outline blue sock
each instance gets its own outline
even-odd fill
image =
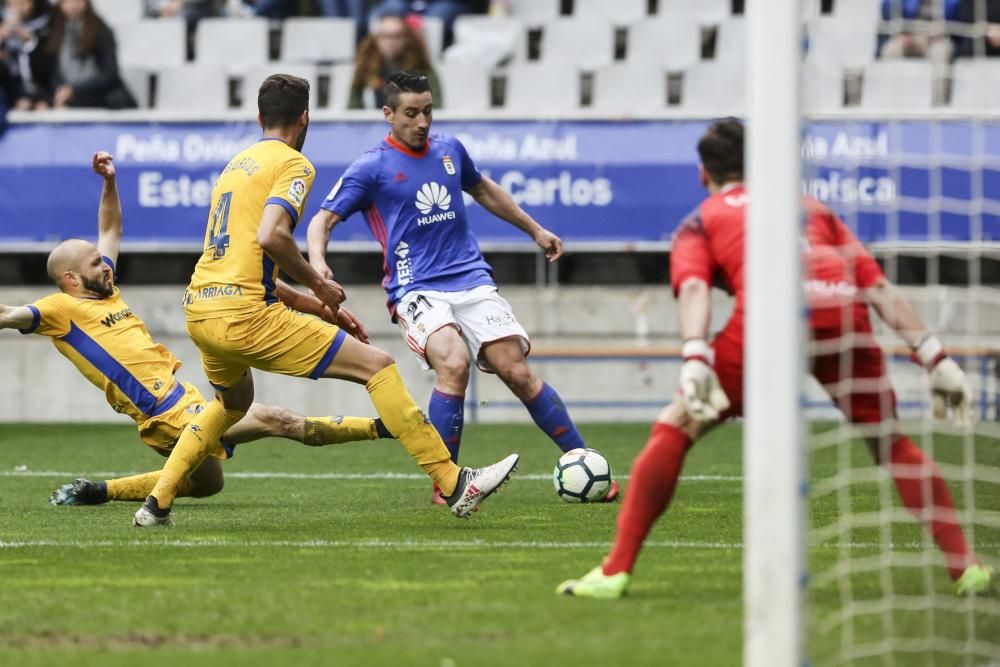
[[[556,444],[564,452],[574,449],[587,447],[583,439],[572,420],[565,405],[557,392],[545,382],[541,390],[533,399],[523,402],[535,422]]]
[[[429,405],[428,418],[441,437],[451,456],[451,460],[457,464],[464,421],[464,396],[456,396],[440,392],[436,388],[432,393]]]

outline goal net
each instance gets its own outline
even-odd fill
[[[1000,596],[957,596],[954,575],[962,571],[961,536],[982,563],[1000,569],[1000,144],[1000,14],[1000,0],[832,0],[806,22],[807,50],[802,73],[804,114],[801,171],[805,193],[826,202],[858,236],[970,380],[976,422],[970,429],[932,419],[930,374],[914,361],[905,342],[870,308],[875,340],[883,351],[900,421],[856,426],[846,422],[815,379],[804,382],[809,466],[806,556],[809,578],[805,619],[806,653],[813,665],[1000,665]],[[885,381],[861,376],[865,332],[854,329],[834,340],[811,341],[811,354],[835,358],[842,372],[833,393],[843,402],[856,393],[872,392],[886,414],[894,407]],[[909,441],[925,455],[913,454]]]

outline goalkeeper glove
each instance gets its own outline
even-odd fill
[[[730,405],[728,398],[720,385],[718,377],[712,366],[714,359],[713,351],[703,339],[689,339],[682,344],[682,354],[683,360],[680,373],[680,388],[686,411],[690,417],[699,422],[704,423],[718,420],[720,413],[726,410]]]
[[[919,362],[930,374],[933,403],[933,417],[938,420],[946,419],[950,407],[954,424],[962,429],[969,426],[974,418],[971,388],[966,375],[956,362],[946,354],[942,345],[936,337],[928,336],[914,350],[914,355]]]

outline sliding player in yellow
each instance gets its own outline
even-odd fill
[[[124,301],[115,282],[114,272],[122,233],[122,217],[112,156],[102,151],[93,155],[93,170],[104,178],[98,217],[98,246],[76,238],[59,244],[48,257],[48,274],[60,290],[27,306],[13,307],[0,305],[0,328],[13,328],[50,337],[58,351],[68,358],[91,383],[103,390],[112,409],[135,420],[142,441],[166,457],[185,426],[204,408],[206,402],[196,387],[173,378],[181,363],[166,347],[153,341],[145,326]],[[179,483],[177,495],[200,497],[216,494],[224,485],[220,461],[231,456],[234,445],[271,436],[285,437],[313,446],[390,436],[379,420],[354,417],[307,418],[281,407],[253,404],[244,418],[210,443],[211,455]],[[145,500],[161,475],[157,471],[98,483],[82,479],[63,485],[51,495],[52,504],[97,504],[112,500]],[[320,301],[281,284],[275,291],[289,306],[323,315]],[[366,338],[365,330],[342,309],[341,318],[362,340]]]
[[[309,83],[299,78],[278,73],[265,80],[258,91],[259,121],[264,133],[262,139],[230,160],[214,187],[203,252],[183,298],[188,332],[199,350],[206,375],[218,393],[182,432],[150,496],[133,517],[136,527],[171,524],[170,510],[180,485],[212,451],[214,441],[243,417],[252,404],[254,390],[251,368],[290,376],[338,378],[364,384],[385,426],[442,490],[455,516],[465,517],[511,476],[519,457],[513,454],[493,465],[480,469],[460,468],[452,462],[443,441],[407,392],[391,355],[348,336],[343,329],[315,318],[300,317],[280,305],[275,290],[278,267],[307,288],[342,321],[344,293],[340,285],[320,275],[304,258],[291,234],[300,218],[316,172],[301,151],[308,128]]]

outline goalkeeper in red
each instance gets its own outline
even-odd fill
[[[712,124],[699,142],[700,177],[710,196],[680,225],[674,239],[671,258],[671,283],[677,297],[683,357],[678,398],[660,412],[643,451],[634,461],[611,552],[602,564],[579,579],[562,582],[556,592],[582,597],[609,599],[625,595],[641,545],[673,495],[687,451],[701,435],[728,418],[743,414],[744,246],[746,193],[743,183],[744,126],[734,118]],[[896,400],[870,320],[869,305],[913,349],[915,357],[930,375],[935,417],[946,417],[949,407],[957,424],[971,421],[971,391],[964,373],[927,329],[912,306],[885,277],[877,263],[843,223],[819,201],[805,199],[804,263],[808,276],[804,287],[810,311],[810,370],[842,412],[859,429],[876,462],[886,466],[907,509],[922,520],[943,555],[951,579],[963,595],[989,592],[993,571],[977,561],[960,528],[949,491],[935,464],[901,431],[897,419]],[[712,282],[721,278],[736,298],[732,315],[720,333],[708,342]]]

